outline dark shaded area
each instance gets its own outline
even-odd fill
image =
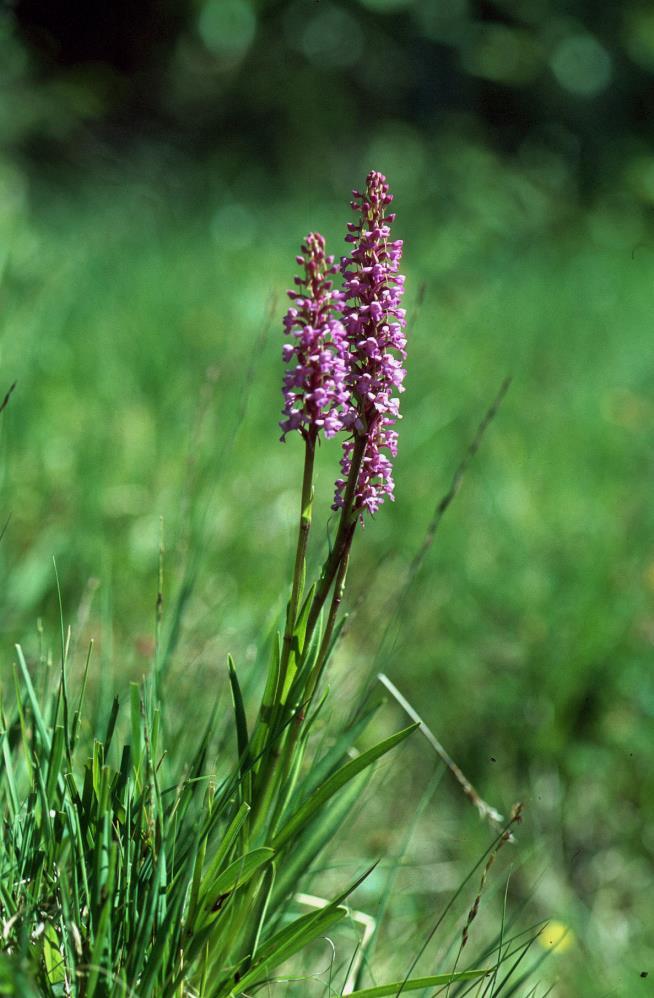
[[[106,64],[121,73],[127,74],[161,70],[178,34],[188,22],[190,11],[188,4],[159,2],[99,2],[48,3],[43,0],[17,0],[14,10],[19,30],[38,57],[45,72],[56,72],[56,68],[84,64]]]
[[[366,0],[361,3],[326,0],[166,2],[72,3],[19,0],[4,20],[6,60],[18,108],[5,138],[30,161],[43,156],[73,161],[98,141],[123,148],[146,138],[178,143],[188,155],[256,156],[268,170],[301,173],[310,156],[322,157],[361,139],[383,120],[402,120],[423,135],[469,130],[504,152],[542,161],[543,170],[566,168],[587,192],[616,178],[626,157],[639,154],[649,137],[654,103],[654,14],[638,2],[596,6],[583,0],[496,0],[475,4],[460,0]]]

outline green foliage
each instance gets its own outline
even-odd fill
[[[226,758],[219,757],[215,773],[206,769],[212,730],[201,735],[194,756],[170,759],[163,745],[160,707],[153,702],[150,683],[131,687],[128,743],[121,743],[114,731],[121,729],[120,711],[112,711],[105,737],[91,739],[81,696],[74,710],[67,689],[65,664],[56,688],[40,703],[22,648],[17,648],[15,702],[3,717],[0,746],[4,763],[0,779],[0,798],[5,815],[0,852],[0,913],[4,927],[3,947],[12,957],[11,967],[23,967],[44,995],[111,995],[131,991],[143,996],[176,994],[235,995],[267,979],[283,964],[348,914],[344,903],[357,881],[315,913],[294,918],[292,895],[287,889],[269,904],[276,867],[283,870],[294,850],[318,833],[326,814],[323,804],[413,731],[410,727],[344,764],[353,743],[343,736],[337,756],[332,756],[320,784],[301,806],[285,797],[280,832],[271,836],[266,813],[255,826],[251,818],[257,807],[250,778],[256,761],[259,771],[277,761],[276,738],[268,740],[259,759],[247,761],[247,743],[230,769]],[[21,995],[17,968],[14,983],[4,993]],[[243,738],[241,707],[235,707],[235,724]],[[253,924],[252,914],[259,909],[261,922]],[[284,927],[270,931],[282,919]]]
[[[331,745],[320,744],[311,769],[302,771],[305,752],[329,694],[314,703],[318,682],[333,650],[338,602],[333,600],[324,631],[321,610],[331,587],[328,572],[336,559],[347,565],[354,525],[342,550],[336,540],[317,583],[304,595],[308,533],[305,512],[313,494],[313,442],[307,443],[298,546],[283,639],[276,635],[256,719],[250,736],[246,704],[231,655],[228,660],[236,754],[232,755],[215,735],[215,711],[192,751],[168,753],[164,743],[168,722],[163,697],[166,654],[161,655],[163,569],[160,563],[155,648],[150,679],[130,685],[124,726],[118,697],[112,700],[99,738],[86,719],[85,700],[93,644],[89,644],[77,697],[71,701],[70,668],[71,631],[66,632],[58,573],[55,567],[61,638],[60,666],[55,680],[50,659],[40,655],[31,669],[21,646],[17,644],[13,694],[0,714],[0,802],[3,812],[0,846],[0,918],[3,927],[0,971],[3,994],[21,998],[37,993],[54,998],[109,998],[124,993],[154,998],[175,995],[203,998],[237,998],[284,979],[279,973],[350,916],[346,900],[368,879],[372,867],[331,898],[310,899],[311,912],[297,915],[297,880],[308,875],[321,852],[347,824],[353,798],[368,782],[374,765],[421,726],[417,722],[360,751],[356,744],[377,712],[365,693],[349,721],[329,725]],[[340,993],[373,996],[488,979],[493,968],[458,970],[460,953],[452,972],[418,978],[409,975],[397,984],[356,991],[371,934],[358,939]],[[461,945],[463,949],[495,851],[491,852]],[[341,525],[357,519],[347,502],[340,513]],[[37,693],[31,672],[44,672]],[[326,991],[333,995],[331,966]],[[307,970],[307,979],[323,976]]]
[[[646,469],[651,442],[651,292],[654,264],[646,218],[621,187],[581,214],[538,179],[527,163],[508,165],[474,143],[448,145],[425,138],[426,157],[416,185],[403,173],[403,230],[417,233],[407,258],[412,359],[398,461],[398,499],[367,532],[350,574],[352,615],[335,659],[336,675],[361,675],[373,663],[390,674],[486,797],[503,805],[527,793],[528,814],[548,852],[539,915],[555,910],[577,940],[556,962],[571,994],[594,996],[604,985],[629,996],[649,953],[646,853],[654,798],[651,783],[651,540],[654,527]],[[19,382],[1,418],[3,458],[0,624],[5,649],[18,638],[32,648],[31,620],[41,612],[50,631],[59,619],[51,554],[56,554],[64,604],[75,618],[69,724],[51,727],[39,794],[49,794],[68,729],[79,794],[92,731],[120,773],[122,738],[145,758],[139,691],[113,715],[112,696],[150,667],[161,513],[165,519],[167,577],[157,672],[179,697],[160,725],[166,787],[176,786],[196,752],[216,692],[218,721],[231,694],[243,699],[253,760],[261,756],[272,719],[251,709],[267,674],[269,706],[277,684],[264,635],[281,614],[280,590],[290,559],[285,539],[297,499],[287,482],[298,449],[277,446],[274,420],[279,408],[277,305],[268,296],[291,276],[288,259],[305,218],[295,197],[274,204],[252,200],[246,182],[201,170],[157,184],[148,159],[140,171],[121,176],[120,190],[105,178],[75,182],[74,196],[29,186],[19,170],[3,167],[3,390]],[[378,855],[380,829],[396,818],[382,845],[392,851],[432,766],[420,752],[407,758],[402,781],[371,800],[366,772],[333,797],[321,823],[305,831],[283,863],[263,865],[253,935],[265,906],[285,903],[310,865],[321,877],[320,853],[346,820],[357,840],[344,852],[365,866]],[[436,819],[430,813],[416,833],[425,873],[402,863],[390,911],[394,945],[380,937],[377,960],[386,966],[425,923],[456,862],[484,851],[483,834],[444,785]],[[507,370],[515,375],[508,399],[398,614],[394,597],[481,414]],[[245,815],[253,790],[240,782],[245,731],[241,718],[240,742],[217,721],[214,741],[233,750],[228,765],[214,766],[213,741],[202,774],[237,779]],[[3,807],[18,815],[30,762],[3,740]],[[294,805],[304,804],[340,734],[312,764],[321,732],[319,719],[297,778]],[[28,659],[34,694],[40,704],[52,667],[44,648]],[[89,713],[81,721],[76,699],[87,659],[79,643],[98,638],[88,675]],[[318,457],[317,505],[327,508],[334,454],[326,448]],[[218,832],[198,845],[198,892],[220,849]],[[363,751],[390,733],[375,719],[354,738]],[[227,652],[236,653],[238,684],[223,681]],[[229,229],[223,208],[238,203],[243,228]],[[263,848],[236,828],[234,850]],[[336,218],[327,185],[317,213]],[[350,686],[327,702],[326,712],[350,698]],[[14,682],[6,658],[1,677],[7,696]],[[328,233],[337,252],[342,233],[339,219]],[[363,798],[373,822],[354,822]],[[28,696],[22,716],[29,736],[33,709]],[[197,212],[196,190],[207,193],[209,209]],[[521,874],[513,880],[520,898],[529,886]],[[22,665],[16,660],[23,701],[27,695]],[[347,740],[334,753],[347,764]]]
[[[214,735],[210,727],[199,737],[194,755],[180,758],[165,751],[161,708],[152,698],[152,683],[131,687],[127,723],[113,707],[104,738],[91,738],[82,690],[73,711],[66,675],[69,663],[63,659],[58,683],[39,700],[23,650],[17,646],[15,699],[2,718],[0,795],[4,816],[0,846],[0,916],[3,926],[2,993],[22,998],[35,994],[88,998],[132,993],[144,996],[190,995],[235,998],[277,977],[281,969],[348,916],[347,899],[369,875],[365,873],[309,914],[298,915],[294,894],[298,874],[306,876],[325,843],[333,838],[351,808],[350,784],[360,792],[359,778],[414,730],[412,725],[359,754],[355,748],[362,726],[343,729],[316,766],[320,774],[312,782],[301,781],[290,795],[282,785],[277,801],[263,789],[268,811],[262,814],[255,775],[279,764],[278,736],[267,740],[258,759],[251,755],[249,741],[231,763],[219,753],[213,772],[207,766]],[[490,970],[469,969],[404,981],[403,990],[412,991],[489,976]],[[364,996],[392,994],[398,984],[346,992]],[[283,874],[299,855],[302,864],[291,884]],[[234,725],[243,737],[241,706],[235,705]],[[131,734],[128,743],[117,735],[123,728]]]

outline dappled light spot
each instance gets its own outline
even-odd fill
[[[256,236],[257,226],[252,211],[246,206],[237,202],[229,202],[220,206],[215,212],[211,220],[211,234],[216,243],[222,247],[226,246],[233,250],[245,249],[252,244]]]
[[[581,97],[593,97],[603,92],[609,85],[612,73],[612,63],[611,56],[600,42],[590,34],[580,33],[564,38],[555,48],[550,61],[551,68],[559,84],[570,92]]]
[[[467,25],[466,21],[469,15],[469,7],[468,0],[442,0],[438,3],[432,3],[426,0],[417,6],[414,15],[421,30],[429,37],[436,41],[455,44],[462,38],[466,30]]]
[[[316,14],[305,22],[300,41],[300,49],[310,61],[327,68],[344,68],[355,64],[361,55],[364,42],[363,32],[357,20],[345,10],[330,4],[320,4]]]
[[[254,38],[256,30],[256,15],[250,3],[245,0],[208,0],[201,9],[198,21],[198,31],[206,46],[219,57],[239,58],[244,55]]]
[[[464,68],[473,75],[497,82],[521,86],[531,82],[540,71],[542,61],[539,49],[528,33],[500,25],[490,25],[485,23],[479,25],[476,31],[471,33],[461,52]]]

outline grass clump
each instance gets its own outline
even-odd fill
[[[17,644],[12,694],[5,696],[0,719],[0,799],[2,806],[0,865],[0,993],[19,996],[185,996],[233,998],[292,981],[326,994],[376,996],[483,985],[492,994],[499,964],[525,944],[499,941],[484,953],[483,965],[458,966],[479,904],[479,894],[467,919],[453,970],[411,977],[433,931],[402,981],[365,986],[379,927],[367,916],[351,912],[348,899],[372,871],[363,864],[357,875],[319,897],[298,892],[298,887],[348,820],[377,763],[424,725],[404,701],[413,722],[379,739],[368,732],[383,699],[370,687],[350,706],[347,718],[324,720],[329,693],[322,682],[344,620],[339,615],[355,529],[393,490],[390,457],[395,455],[398,403],[391,393],[402,386],[404,349],[399,242],[389,243],[388,186],[380,174],[370,173],[365,194],[354,194],[361,221],[349,228],[355,248],[344,270],[346,293],[335,293],[328,278],[336,270],[320,236],[307,239],[300,262],[306,267],[286,323],[299,342],[284,353],[297,364],[285,378],[285,433],[298,429],[305,446],[297,550],[283,631],[273,636],[265,680],[255,711],[249,711],[234,660],[228,662],[234,748],[230,749],[214,708],[203,730],[176,744],[165,687],[169,649],[161,649],[161,599],[157,599],[157,639],[151,674],[141,683],[131,683],[126,705],[115,698],[105,717],[88,718],[85,705],[93,644],[80,671],[60,606],[61,652],[58,670],[42,652],[31,661]],[[322,432],[347,434],[335,502],[339,524],[316,583],[307,585],[307,555],[312,518],[314,455]],[[330,940],[340,924],[361,928],[336,948]],[[497,850],[510,836],[506,826],[487,856],[482,888]],[[333,948],[327,971],[320,968],[320,940]]]
[[[310,768],[301,764],[326,698],[308,713],[300,736],[293,740],[292,771],[269,792],[270,772],[278,769],[284,730],[267,731],[265,698],[252,732],[248,733],[237,673],[230,661],[235,754],[217,737],[215,715],[197,735],[193,754],[165,751],[165,710],[154,694],[154,676],[131,686],[126,706],[115,699],[102,734],[93,739],[85,714],[85,685],[92,658],[90,649],[80,687],[74,696],[68,686],[70,630],[64,643],[57,682],[38,696],[24,651],[16,646],[14,703],[2,713],[0,793],[3,815],[0,855],[0,913],[2,928],[1,994],[20,996],[233,996],[257,993],[266,985],[302,980],[299,993],[378,996],[485,982],[497,977],[498,965],[534,940],[517,937],[502,945],[502,937],[469,964],[459,960],[480,901],[477,896],[467,920],[455,970],[361,988],[370,967],[366,956],[371,937],[347,901],[371,871],[369,867],[326,899],[298,893],[297,888],[344,825],[370,779],[375,762],[402,743],[418,726],[414,723],[358,752],[356,747],[382,701],[362,702],[360,718],[322,737]],[[324,971],[325,941],[340,923],[349,928]],[[486,858],[482,886],[496,852],[509,835],[504,828]],[[278,641],[268,678],[279,672]],[[53,672],[42,659],[36,671]]]

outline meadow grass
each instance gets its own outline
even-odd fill
[[[653,256],[609,209],[599,208],[555,233],[517,223],[509,208],[491,218],[476,205],[467,226],[438,205],[427,218],[411,208],[402,215],[402,234],[413,232],[406,263],[416,321],[410,327],[410,369],[397,471],[399,500],[363,532],[351,574],[350,604],[355,610],[334,665],[344,703],[370,671],[386,671],[492,803],[526,800],[527,843],[547,843],[529,870],[512,878],[519,901],[544,864],[537,914],[564,920],[577,940],[556,967],[562,994],[595,995],[600,979],[625,995],[645,966],[646,860],[652,803],[647,722],[651,712],[651,512],[646,472],[651,426],[649,325]],[[250,706],[262,689],[271,629],[283,610],[301,461],[298,447],[278,445],[280,312],[298,232],[319,223],[335,243],[340,236],[341,204],[239,203],[241,226],[228,225],[220,198],[197,211],[163,191],[127,184],[19,204],[5,220],[2,370],[18,386],[3,418],[3,509],[10,518],[0,549],[3,584],[0,605],[4,645],[35,649],[35,619],[43,615],[50,634],[59,614],[51,556],[56,556],[65,617],[73,626],[70,687],[78,689],[88,638],[97,639],[96,666],[89,671],[89,728],[103,745],[113,696],[152,669],[163,516],[165,676],[176,693],[169,710],[171,787],[195,752],[189,730],[207,720],[208,700],[228,704],[226,653],[234,654]],[[434,766],[432,756],[411,746],[399,793],[390,775],[366,810],[372,823],[344,848],[348,860],[399,847],[385,810],[392,800],[398,828],[407,827]],[[398,617],[387,612],[479,420],[506,373],[514,375],[511,390],[448,518],[409,589],[406,610]],[[424,818],[416,830],[419,861],[476,859],[488,847],[488,833],[459,798],[441,786],[433,855],[426,855]],[[431,897],[400,868],[406,889],[395,892],[392,904],[403,956],[430,922]],[[335,454],[326,446],[318,456],[318,505],[327,513]],[[28,728],[45,766],[45,736]],[[56,730],[54,708],[41,706],[52,733]],[[438,871],[427,878],[439,896]]]

